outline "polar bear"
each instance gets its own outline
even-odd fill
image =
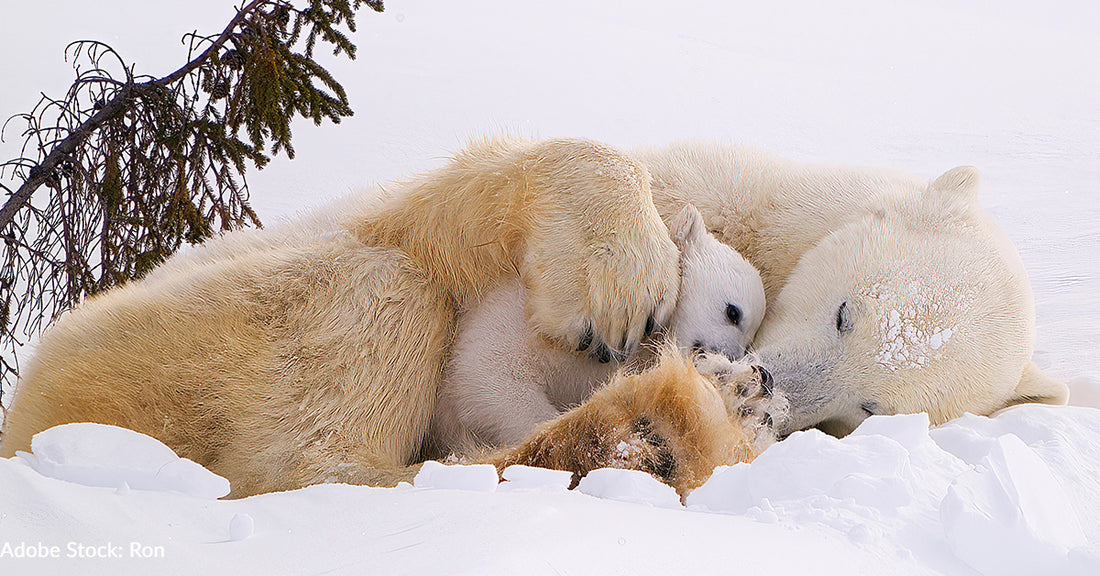
[[[562,347],[628,354],[637,348],[648,326],[669,321],[679,288],[678,254],[664,223],[689,202],[698,207],[709,230],[759,269],[770,308],[755,338],[758,354],[791,404],[789,418],[774,424],[779,433],[815,426],[843,435],[869,414],[926,411],[936,423],[970,412],[984,415],[1019,402],[1065,403],[1067,387],[1041,373],[1033,363],[1034,301],[1017,252],[977,204],[977,170],[963,166],[930,181],[882,169],[805,165],[741,147],[689,143],[625,153],[587,140],[562,140],[477,142],[443,168],[396,185],[380,203],[352,200],[312,219],[317,228],[299,226],[231,234],[172,260],[145,280],[106,292],[57,320],[28,362],[5,423],[0,457],[28,447],[31,435],[59,423],[90,421],[125,426],[153,436],[232,481],[234,497],[326,481],[382,483],[376,473],[415,461],[424,440],[459,309],[516,276],[526,287],[528,325]],[[681,370],[662,372],[658,378],[630,379],[552,421],[515,449],[529,461],[581,466],[610,409],[619,422],[633,409],[664,419],[659,443],[705,454],[723,444],[722,435],[700,434],[698,423],[749,417],[740,410],[717,413],[722,391]],[[676,392],[691,387],[687,402]]]
[[[756,354],[790,402],[791,413],[780,434],[815,426],[836,435],[846,434],[871,414],[925,412],[938,424],[967,412],[985,415],[1018,402],[1066,403],[1067,386],[1042,374],[1031,360],[1034,337],[1034,305],[1028,278],[1016,250],[977,203],[978,171],[971,167],[957,167],[931,181],[884,169],[803,164],[739,146],[689,143],[633,151],[648,167],[654,201],[666,219],[688,202],[698,206],[711,232],[745,256],[761,272],[770,308],[754,342]]]
[[[482,297],[491,287],[516,278],[528,292],[525,311],[531,328],[566,349],[576,349],[582,340],[622,355],[636,350],[648,325],[669,322],[680,284],[679,253],[651,200],[647,170],[637,160],[611,147],[581,138],[534,141],[503,140],[474,142],[442,168],[390,186],[380,200],[363,195],[329,207],[309,218],[268,229],[233,232],[174,257],[147,277],[94,297],[62,317],[47,331],[24,370],[5,421],[1,456],[28,449],[33,434],[58,424],[85,421],[119,425],[156,437],[184,456],[231,480],[234,497],[327,481],[374,483],[376,471],[402,467],[416,460],[429,425],[440,375],[451,345],[457,309]]]
[[[485,447],[503,447],[518,444],[541,423],[557,417],[564,409],[580,404],[619,367],[608,352],[600,352],[599,357],[581,356],[541,341],[541,336],[527,328],[524,311],[526,292],[521,283],[515,280],[497,288],[459,317],[454,345],[439,389],[427,455],[433,459],[452,454],[475,454]],[[681,354],[699,350],[740,359],[766,312],[764,290],[758,271],[737,252],[708,234],[699,211],[689,203],[669,223],[670,234],[681,253],[681,284],[675,310],[664,336],[679,344]]]

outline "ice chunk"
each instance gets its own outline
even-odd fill
[[[41,475],[89,486],[119,488],[140,490],[173,491],[201,498],[219,498],[229,493],[230,485],[228,481],[190,460],[179,458],[172,449],[152,437],[120,427],[93,423],[73,423],[53,427],[34,436],[31,445],[32,453],[19,452],[18,457]]]
[[[495,467],[487,464],[477,465],[445,465],[436,461],[427,461],[422,466],[415,478],[413,484],[418,488],[467,490],[471,491],[492,492],[496,490],[499,482],[498,474]]]
[[[504,470],[502,476],[507,482],[500,484],[498,491],[527,490],[567,490],[572,482],[572,472],[519,465],[511,465]]]
[[[596,497],[621,501],[648,504],[659,507],[679,508],[681,506],[679,497],[673,488],[660,482],[650,474],[636,470],[605,468],[589,472],[580,482],[577,491]]]

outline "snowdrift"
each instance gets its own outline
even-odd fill
[[[500,484],[492,467],[426,465],[413,485],[387,489],[330,484],[232,501],[218,500],[229,484],[194,463],[179,458],[157,440],[121,428],[92,424],[63,425],[36,436],[32,453],[0,461],[0,564],[22,574],[75,572],[96,574],[215,573],[417,574],[712,573],[759,570],[774,574],[1098,574],[1100,565],[1100,409],[1032,405],[1012,408],[991,418],[968,416],[929,430],[926,415],[874,416],[848,437],[839,440],[815,431],[797,433],[768,449],[753,463],[721,468],[681,505],[673,490],[640,471],[596,470],[571,492],[567,472],[511,467]]]

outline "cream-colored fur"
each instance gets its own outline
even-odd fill
[[[443,168],[388,187],[380,200],[355,198],[333,205],[308,218],[273,229],[231,233],[174,257],[146,278],[90,299],[48,329],[26,367],[4,426],[2,456],[28,449],[32,434],[64,422],[89,421],[120,425],[157,437],[181,454],[230,479],[233,497],[329,481],[375,482],[374,468],[398,468],[415,460],[426,434],[438,384],[453,336],[456,311],[502,282],[517,278],[528,292],[526,312],[531,326],[548,340],[573,350],[585,337],[623,355],[637,348],[650,317],[666,322],[676,301],[679,282],[678,253],[651,201],[645,166],[615,149],[584,139],[475,142]]]
[[[452,356],[448,362],[440,388],[430,436],[430,457],[441,457],[451,453],[472,454],[485,447],[502,447],[517,444],[541,423],[553,419],[564,410],[579,405],[618,368],[619,363],[605,356],[602,361],[551,345],[527,327],[524,311],[526,292],[517,280],[498,287],[460,316]],[[671,236],[681,253],[681,285],[675,311],[664,335],[679,344],[682,354],[697,349],[740,359],[765,314],[764,288],[756,269],[731,248],[707,233],[701,214],[689,203],[669,223]],[[729,307],[733,305],[734,317],[730,317]]]
[[[871,413],[927,412],[936,424],[967,412],[986,414],[1019,401],[1065,403],[1067,386],[1042,375],[1031,362],[1034,334],[1034,308],[1028,279],[1015,249],[976,202],[978,172],[969,166],[953,169],[932,182],[884,169],[801,164],[742,147],[688,143],[634,152],[650,170],[655,204],[666,218],[687,202],[696,205],[717,237],[735,248],[761,271],[770,307],[755,341],[756,352],[791,402],[791,419],[781,433],[816,425],[835,434],[845,434]]]
[[[691,144],[637,152],[633,157],[585,140],[476,143],[441,169],[393,186],[379,203],[351,199],[312,218],[307,225],[231,234],[173,259],[147,278],[92,299],[50,328],[27,366],[6,422],[1,456],[27,447],[33,433],[64,422],[95,421],[129,427],[161,439],[180,453],[230,478],[237,496],[330,480],[379,483],[393,481],[384,471],[414,461],[428,428],[435,392],[455,332],[456,310],[478,301],[494,287],[518,277],[527,291],[527,324],[567,351],[581,346],[627,355],[638,347],[650,318],[664,324],[672,313],[679,286],[677,252],[662,221],[690,202],[698,207],[711,231],[759,268],[771,308],[755,339],[758,354],[790,401],[790,419],[770,417],[781,432],[817,425],[837,434],[847,432],[869,413],[927,411],[937,423],[967,411],[984,414],[1021,401],[1065,402],[1066,386],[1045,376],[1031,362],[1035,313],[1027,278],[1015,250],[976,203],[977,171],[955,168],[932,182],[878,169],[810,166],[735,147]],[[713,463],[736,459],[722,451],[748,440],[719,424],[707,434],[708,424],[751,417],[753,410],[715,411],[714,386],[666,384],[662,377],[635,381],[624,375],[606,394],[544,425],[554,434],[532,436],[522,445],[525,461],[590,466],[589,446],[608,447],[601,422],[626,422],[632,410],[647,416],[614,434],[658,435],[638,464],[676,485],[662,448],[669,441],[694,461],[688,483],[698,482]],[[694,378],[668,367],[671,382]]]

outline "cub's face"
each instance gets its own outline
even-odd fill
[[[815,426],[835,435],[845,435],[871,414],[927,412],[935,424],[969,412],[987,414],[1009,404],[1032,352],[1033,306],[1026,278],[999,241],[992,241],[985,223],[950,214],[916,215],[883,209],[852,222],[834,232],[805,253],[780,292],[757,338],[755,351],[791,404],[791,419],[783,433]]]
[[[764,316],[765,308],[764,288],[758,271],[735,251],[708,235],[705,247],[697,246],[683,253],[683,266],[679,300],[671,321],[671,328],[677,342],[683,348],[723,354],[732,359],[742,358],[757,331]]]
[[[760,325],[765,313],[765,296],[763,284],[758,271],[734,249],[720,242],[708,233],[699,212],[688,204],[671,222],[670,231],[674,242],[681,251],[681,281],[678,300],[669,324],[671,334],[682,351],[698,350],[713,353],[721,353],[733,360],[742,357]]]

